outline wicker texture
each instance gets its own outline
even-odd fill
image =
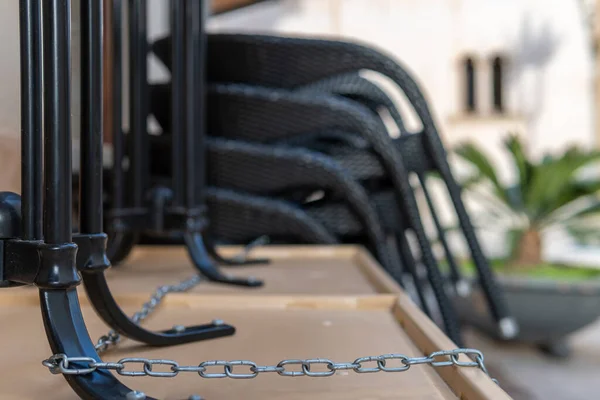
[[[207,205],[209,209],[209,215],[220,222],[209,227],[210,233],[216,237],[225,237],[238,242],[248,242],[261,235],[266,235],[285,239],[299,243],[322,244],[335,244],[340,242],[322,224],[312,218],[297,206],[287,202],[239,192],[211,187],[206,187],[206,194]]]
[[[427,139],[427,148],[441,176],[446,184],[460,224],[475,264],[491,310],[496,320],[500,321],[509,315],[501,292],[481,248],[461,197],[461,192],[451,172],[437,128],[424,96],[415,81],[404,67],[390,57],[375,49],[354,43],[311,39],[277,37],[254,35],[213,35],[209,37],[208,57],[218,61],[208,67],[208,79],[212,81],[251,83],[257,85],[281,88],[297,88],[329,77],[364,69],[378,72],[390,78],[401,88],[423,124],[423,132]],[[156,49],[168,44],[168,39],[161,43],[157,43]],[[237,68],[238,65],[244,65],[244,68]]]
[[[365,105],[375,112],[379,112],[384,107],[390,114],[399,131],[400,135],[406,134],[407,132],[403,119],[395,104],[385,92],[379,86],[355,72],[352,72],[326,78],[322,80],[301,87],[296,90],[303,92],[311,92],[316,93],[320,92],[336,94],[355,100]]]
[[[372,205],[366,192],[349,174],[330,158],[318,153],[305,149],[263,145],[219,138],[207,138],[208,184],[214,187],[267,197],[288,200],[296,199],[300,207],[305,198],[316,191],[325,190],[335,197],[344,199],[343,206],[349,209],[351,218],[361,227],[361,234],[367,236],[367,245],[381,263],[396,279],[400,279],[401,267],[393,262],[386,244],[386,236],[380,223],[379,216]],[[165,137],[153,137],[151,144],[153,151],[153,176],[170,177],[170,141]],[[218,232],[224,213],[211,213],[211,223]],[[245,230],[254,232],[258,237],[261,233],[252,222]],[[217,238],[233,240],[227,236],[218,236]]]
[[[365,106],[347,99],[336,96],[326,95],[315,96],[311,93],[294,92],[244,85],[226,84],[210,85],[207,97],[208,102],[208,130],[210,134],[238,140],[255,141],[263,143],[277,143],[283,139],[291,139],[301,137],[307,132],[348,131],[359,133],[369,144],[379,159],[394,187],[400,204],[407,216],[407,222],[417,238],[422,261],[425,267],[442,316],[447,334],[456,342],[460,342],[460,332],[456,323],[457,319],[444,288],[443,279],[421,221],[417,205],[401,155],[395,148],[395,144],[386,131],[380,119]],[[160,119],[165,127],[170,123],[169,110],[162,108]]]
[[[208,95],[208,131],[212,134],[234,139],[254,141],[265,143],[275,143],[282,138],[292,138],[301,136],[306,132],[326,131],[330,129],[348,131],[359,133],[367,140],[383,166],[395,190],[399,204],[407,215],[407,220],[418,241],[422,261],[425,266],[444,321],[444,325],[449,336],[458,342],[460,335],[456,322],[456,316],[445,291],[442,277],[421,221],[417,205],[400,152],[396,151],[394,143],[385,130],[380,120],[365,106],[347,99],[328,95],[315,96],[308,93],[301,93],[242,85],[221,84],[210,87]]]
[[[406,178],[408,171],[437,170],[446,184],[460,224],[470,250],[494,317],[499,321],[508,315],[503,298],[481,249],[461,198],[460,190],[452,175],[432,116],[424,97],[415,81],[399,63],[377,50],[356,44],[312,39],[286,38],[254,35],[210,35],[208,42],[209,63],[208,76],[210,81],[229,83],[247,83],[252,85],[292,89],[302,92],[315,91],[315,99],[317,91],[330,92],[358,100],[366,106],[361,112],[366,116],[370,112],[372,118],[378,103],[391,110],[395,109],[384,99],[378,98],[381,94],[361,86],[356,80],[357,72],[364,69],[376,71],[390,78],[402,89],[423,124],[423,131],[418,142],[421,147],[418,151],[402,151],[403,147],[399,145],[401,156],[392,156],[367,134],[368,139],[384,172],[393,182],[397,194],[401,195],[408,222],[413,226],[416,220],[420,224],[416,203],[411,200],[406,187],[408,182],[400,183],[394,173],[401,169]],[[303,134],[322,135],[336,130],[327,125],[317,124],[310,131],[296,132],[296,138],[286,131],[286,140],[292,142]],[[167,38],[154,43],[153,50],[160,58],[169,63],[169,40]],[[346,154],[331,155],[338,160],[355,158],[354,163],[349,161],[346,165],[358,165],[362,155],[353,155],[352,150],[345,150]],[[340,123],[337,130],[347,131],[364,135],[366,131]],[[251,119],[229,122],[245,128],[255,121]],[[394,168],[390,165],[390,161],[397,162],[403,158],[404,166]],[[227,118],[227,109],[220,103],[219,107],[224,113],[218,118]],[[409,162],[411,153],[418,160],[416,167]],[[375,158],[371,156],[363,165],[373,166]],[[423,238],[418,227],[415,232],[421,243]],[[255,109],[250,111],[263,116],[268,114]],[[261,140],[271,141],[276,139],[259,135]],[[390,112],[393,118],[401,123],[401,117]],[[232,101],[227,104],[235,109],[239,104]],[[418,166],[427,157],[426,167]],[[426,250],[423,254],[425,263],[429,257]],[[273,90],[274,104],[279,94]],[[319,132],[324,126],[331,128],[324,132]],[[425,182],[424,174],[419,174],[421,181]],[[365,175],[366,180],[375,175]],[[331,101],[324,106],[332,106]],[[279,119],[286,125],[288,121]],[[375,129],[376,122],[370,127]]]
[[[300,189],[308,193],[320,190],[330,191],[335,196],[344,198],[344,205],[359,223],[363,232],[369,240],[369,246],[385,268],[399,280],[400,269],[392,264],[389,251],[386,247],[385,235],[379,221],[378,215],[372,205],[366,192],[350,175],[329,158],[309,150],[254,144],[214,138],[208,141],[209,183],[217,187],[274,197],[282,196]]]

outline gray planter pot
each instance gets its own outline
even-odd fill
[[[600,281],[596,280],[583,282],[563,282],[551,280],[516,278],[498,276],[499,281],[504,290],[509,309],[519,325],[519,333],[514,340],[538,345],[546,351],[555,355],[564,356],[568,353],[565,340],[566,336],[590,324],[600,317]],[[494,338],[500,339],[495,324],[491,321],[482,292],[475,286],[471,294],[466,297],[455,297],[454,301],[461,319],[463,323],[472,326]]]

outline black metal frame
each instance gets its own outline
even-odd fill
[[[83,282],[91,302],[100,316],[116,331],[126,336],[152,346],[166,346],[231,335],[236,331],[232,326],[219,323],[158,332],[148,331],[135,324],[121,311],[108,288],[104,272],[110,265],[106,253],[107,236],[103,232],[102,179],[102,33],[103,14],[102,2],[97,0],[81,0],[82,50],[82,92],[80,203],[80,233],[72,234],[72,211],[70,65],[70,0],[48,0],[42,3],[35,0],[20,0],[21,76],[22,104],[22,177],[23,197],[8,192],[0,193],[0,286],[36,285],[39,290],[43,321],[52,352],[56,354],[67,354],[71,359],[70,368],[101,361],[86,329],[78,299],[77,286]],[[129,399],[133,391],[122,384],[108,371],[95,370],[85,375],[63,375],[73,389],[82,399]],[[199,17],[199,0],[189,0],[186,4],[196,4],[190,11]],[[140,6],[145,0],[130,0]],[[199,31],[196,23],[196,38]],[[187,101],[198,101],[192,97]]]
[[[129,0],[130,86],[130,126],[128,152],[124,152],[125,138],[119,113],[115,114],[115,124],[113,133],[114,151],[112,206],[107,213],[109,240],[108,250],[109,258],[119,261],[125,258],[144,232],[163,235],[173,232],[183,232],[184,241],[193,263],[199,272],[213,282],[252,287],[262,286],[263,282],[253,277],[239,278],[224,274],[210,259],[209,255],[219,256],[212,248],[208,252],[202,236],[207,226],[204,195],[205,179],[204,157],[198,155],[205,154],[204,79],[205,42],[204,21],[207,12],[206,1],[171,1],[171,28],[174,41],[171,55],[172,83],[175,90],[171,100],[171,110],[176,117],[172,121],[172,173],[170,186],[150,184],[150,157],[147,127],[148,105],[148,89],[146,67],[148,48],[146,33],[146,6],[144,0]],[[121,108],[122,98],[120,85],[122,65],[118,59],[113,66],[115,73],[113,107],[117,110]],[[113,27],[113,42],[121,43],[121,8],[114,7],[115,23]],[[122,166],[127,154],[129,161],[129,170],[125,173]],[[262,262],[266,260],[254,260],[243,264]],[[128,192],[123,188],[128,177]],[[239,264],[222,259],[227,264]]]

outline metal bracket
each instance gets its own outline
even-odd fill
[[[111,232],[122,233],[137,232],[135,233],[146,232],[158,233],[175,232],[198,233],[203,231],[207,227],[208,221],[205,216],[206,206],[200,206],[189,208],[171,205],[172,192],[169,188],[163,187],[157,187],[150,191],[150,196],[149,205],[145,207],[137,207],[112,209],[107,212],[107,215]]]
[[[14,239],[4,240],[3,276],[1,280],[36,286],[45,289],[69,289],[75,287],[81,282],[81,278],[75,269],[77,245],[73,243],[55,244],[48,244],[41,241],[33,241]]]

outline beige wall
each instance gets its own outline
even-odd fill
[[[20,73],[19,50],[19,2],[15,0],[1,0],[0,5],[0,29],[2,40],[0,40],[0,174],[0,190],[19,190],[19,164],[20,100]],[[74,138],[79,138],[80,126],[79,96],[78,83],[80,78],[79,57],[80,30],[79,29],[78,18],[72,18],[72,116],[72,133]],[[72,17],[78,16],[79,11],[79,0],[73,0],[72,5]]]
[[[18,135],[20,127],[20,121],[19,70],[19,39],[18,8],[19,2],[15,0],[5,0],[0,2],[0,25],[2,34],[0,44],[0,135]]]
[[[18,8],[19,2],[15,0],[1,0],[0,5],[0,30],[2,39],[0,45],[0,135],[18,135],[20,127],[20,103],[19,82],[20,78],[19,67],[19,35]],[[79,138],[79,104],[78,85],[80,68],[78,64],[80,36],[78,18],[73,18],[72,29],[73,34],[72,45],[72,64],[73,94],[72,98],[73,112],[73,135]],[[72,17],[78,16],[79,0],[73,0]]]

